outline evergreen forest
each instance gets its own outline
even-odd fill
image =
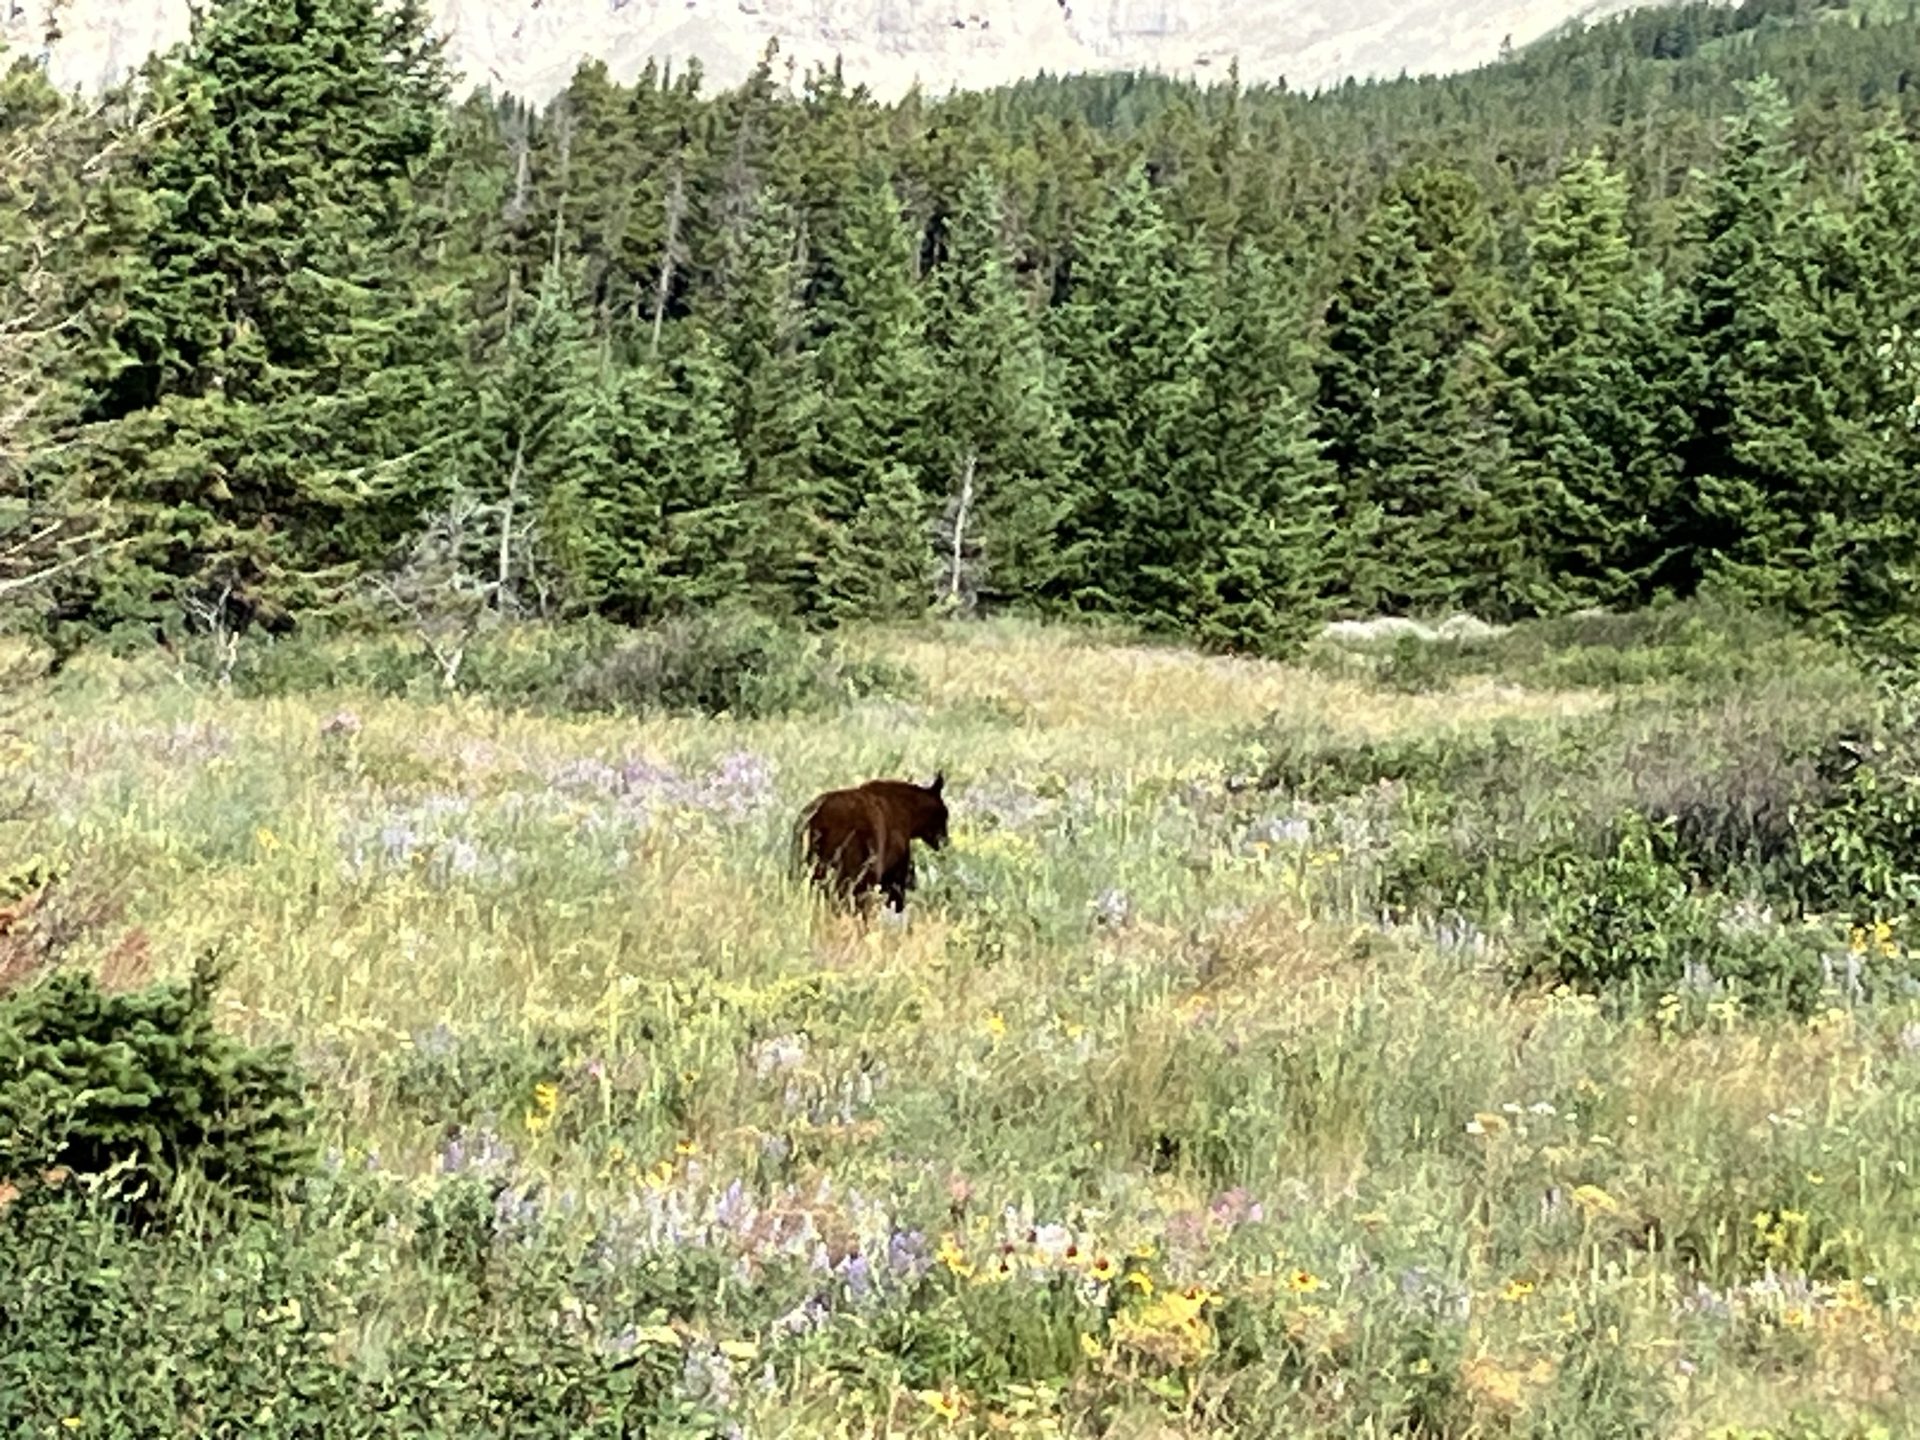
[[[0,602],[62,656],[98,636],[331,626],[378,607],[415,616],[459,598],[492,614],[643,625],[728,604],[814,627],[935,612],[1091,616],[1221,649],[1282,654],[1328,617],[1463,610],[1498,621],[1715,594],[1853,636],[1901,637],[1920,551],[1920,18],[1914,7],[1771,0],[1662,7],[1557,35],[1465,76],[1345,85],[1316,95],[1235,73],[1203,86],[1140,75],[1041,77],[999,91],[879,102],[832,71],[798,75],[773,51],[740,88],[709,94],[696,65],[620,82],[590,63],[550,105],[458,88],[415,0],[218,0],[188,42],[100,101],[61,96],[20,56],[0,83]]]

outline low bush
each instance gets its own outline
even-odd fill
[[[105,993],[88,972],[63,968],[0,999],[0,1174],[32,1200],[53,1193],[45,1177],[109,1177],[123,1214],[141,1226],[159,1219],[183,1182],[216,1208],[259,1209],[307,1171],[312,1156],[303,1083],[284,1049],[254,1049],[216,1028],[211,1008],[217,972],[203,961],[188,984],[164,983],[124,993]]]
[[[567,686],[565,704],[577,710],[627,712],[651,710],[731,715],[744,720],[828,706],[901,689],[904,677],[893,667],[852,657],[828,639],[750,612],[718,611],[692,614],[660,623],[579,670]]]
[[[751,612],[727,610],[675,617],[636,632],[594,620],[556,625],[504,625],[481,631],[464,648],[450,687],[443,661],[414,637],[388,630],[319,639],[306,635],[249,641],[240,645],[230,678],[236,694],[258,697],[352,688],[396,698],[429,699],[452,692],[503,705],[550,712],[727,714],[744,719],[835,706],[872,695],[901,693],[910,682],[899,667],[853,655],[830,637]]]
[[[1373,642],[1317,642],[1308,650],[1311,661],[1323,670],[1362,672],[1384,687],[1408,694],[1443,690],[1466,678],[1489,677],[1532,688],[1607,688],[1664,683],[1707,693],[1785,673],[1843,679],[1855,672],[1855,663],[1840,644],[1810,634],[1786,618],[1702,598],[1625,613],[1594,611],[1523,621],[1507,629],[1426,636],[1395,633]]]

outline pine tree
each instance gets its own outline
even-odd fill
[[[936,273],[930,326],[940,383],[933,398],[930,428],[933,482],[948,491],[941,560],[945,602],[961,607],[1035,601],[1053,581],[1057,565],[1057,531],[1063,517],[1061,413],[1037,319],[1008,265],[1000,187],[992,172],[976,169],[947,228],[944,261]]]
[[[917,246],[902,220],[898,204],[885,173],[870,171],[851,194],[824,259],[815,316],[819,335],[816,366],[824,401],[814,465],[829,525],[818,600],[824,613],[837,619],[899,617],[926,609],[933,569],[931,519],[924,479],[930,454],[926,412],[933,387],[923,306],[911,269]]]
[[[135,164],[145,231],[88,299],[98,334],[91,414],[113,428],[88,461],[97,483],[130,497],[144,519],[164,587],[206,578],[218,587],[255,584],[300,594],[332,567],[353,566],[381,553],[419,514],[440,470],[428,457],[448,437],[435,426],[451,375],[450,328],[427,271],[438,221],[421,198],[439,150],[448,82],[417,5],[358,0],[222,0],[203,15],[176,69],[163,69],[155,106],[171,115]]]
[[[1061,567],[1053,593],[1071,607],[1124,614],[1154,628],[1177,629],[1186,611],[1187,578],[1184,559],[1171,542],[1188,521],[1191,496],[1207,482],[1188,426],[1198,400],[1199,369],[1207,342],[1202,267],[1192,249],[1173,236],[1139,166],[1116,182],[1076,238],[1065,297],[1051,314],[1051,344],[1061,368],[1061,392],[1068,425],[1070,511],[1062,525]]]
[[[1514,464],[1525,506],[1527,563],[1520,584],[1530,608],[1548,612],[1588,605],[1629,605],[1649,599],[1665,558],[1661,528],[1677,493],[1677,464],[1667,440],[1685,418],[1671,402],[1659,358],[1660,333],[1674,319],[1657,276],[1645,275],[1635,263],[1627,226],[1628,194],[1625,178],[1594,153],[1570,163],[1536,202],[1526,236],[1527,266],[1503,359]]]

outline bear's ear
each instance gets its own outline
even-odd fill
[[[936,795],[940,794],[942,790],[944,782],[944,771],[936,772],[935,776],[928,788],[929,792]]]

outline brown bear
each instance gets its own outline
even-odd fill
[[[907,890],[913,885],[911,841],[918,840],[937,850],[947,842],[948,812],[942,793],[944,776],[938,773],[928,786],[897,780],[872,780],[856,787],[827,792],[816,797],[802,813],[795,830],[796,862],[804,852],[811,880],[837,902],[862,907],[876,889],[896,913],[904,910]]]

